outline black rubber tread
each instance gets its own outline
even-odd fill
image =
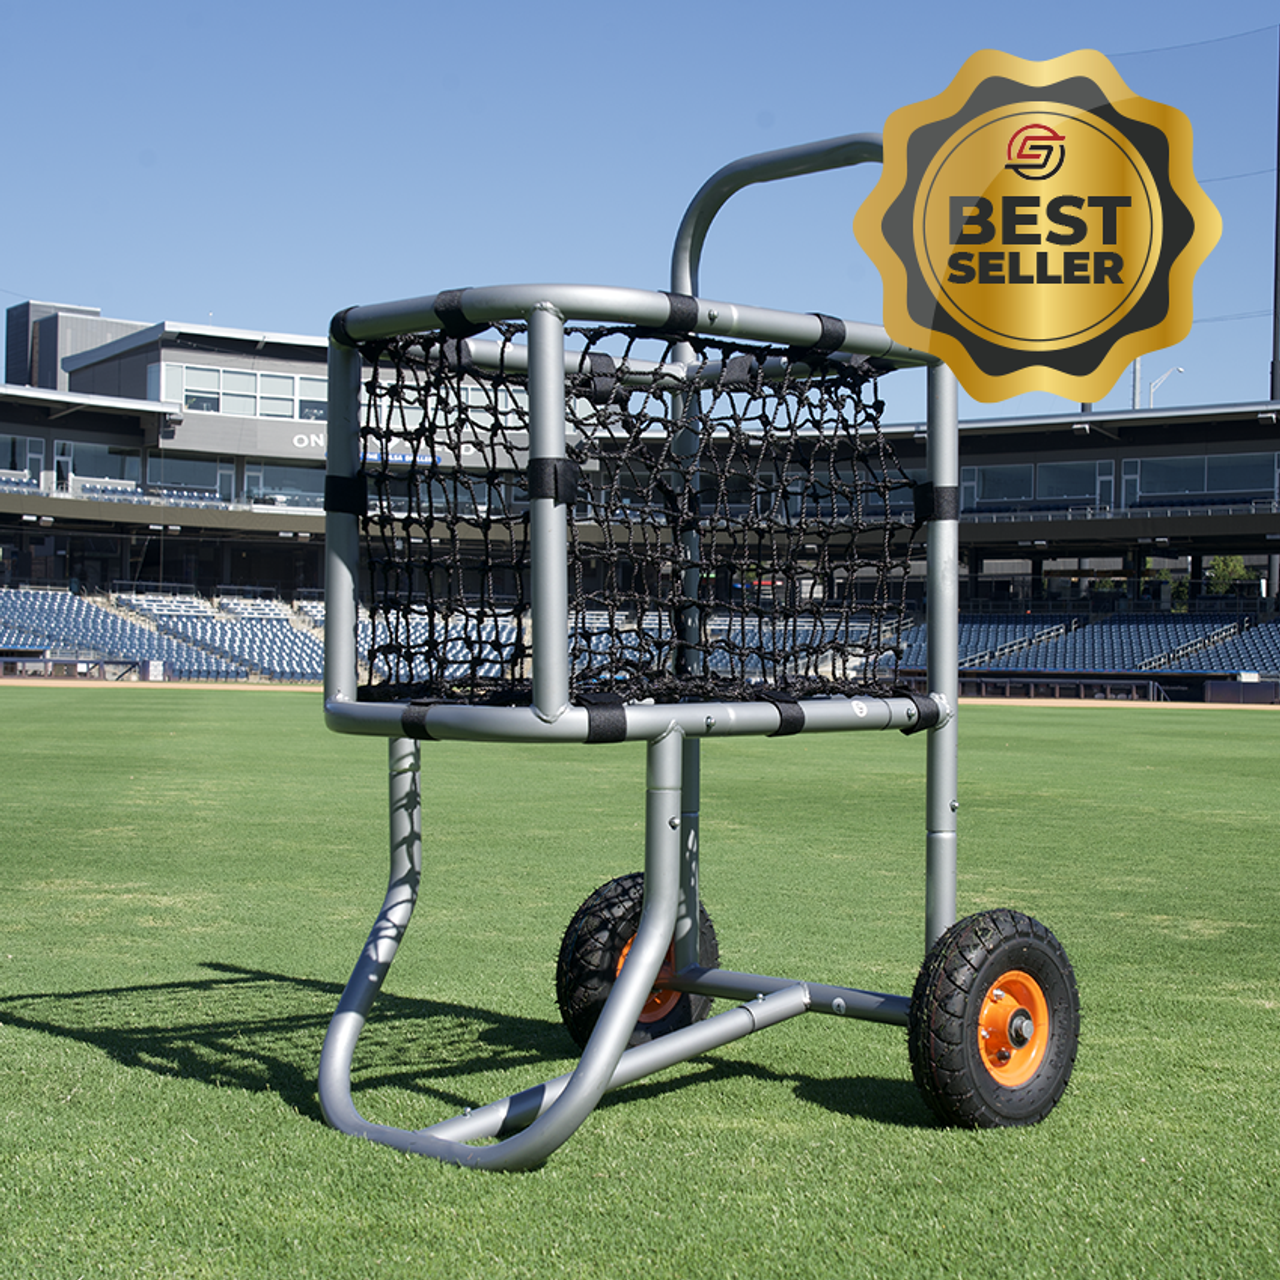
[[[643,904],[644,873],[633,873],[610,881],[591,894],[573,916],[561,943],[556,972],[557,1001],[565,1027],[577,1045],[585,1046],[613,987],[622,950],[636,934]],[[666,1016],[654,1022],[638,1023],[628,1042],[632,1047],[708,1017],[712,998],[685,993]],[[714,968],[718,962],[718,943],[713,924],[704,907],[699,903],[701,964]]]
[[[1079,1036],[1079,999],[1073,968],[1055,936],[1039,921],[1013,910],[1001,909],[971,915],[950,927],[931,948],[915,984],[909,1013],[908,1046],[914,1079],[932,1110],[944,1123],[973,1129],[1037,1124],[1054,1108],[1068,1085],[1076,1056]],[[1038,1071],[1025,1083],[1014,1088],[999,1084],[983,1062],[978,1039],[978,1019],[985,996],[1002,974],[1014,969],[1025,971],[1039,983],[1049,1005],[1049,1044]]]

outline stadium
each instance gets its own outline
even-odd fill
[[[167,322],[143,323],[104,318],[95,308],[28,301],[7,310],[6,382],[0,390],[0,649],[6,674],[89,675],[115,679],[316,681],[322,676],[326,338]],[[960,654],[964,694],[1275,702],[1280,679],[1280,624],[1274,614],[1280,575],[1280,458],[1275,401],[1200,407],[1152,408],[968,421],[961,423]],[[904,676],[923,668],[923,575],[908,584],[899,667]],[[924,474],[924,426],[899,422],[885,431],[908,478]],[[486,476],[477,504],[523,502],[515,467]],[[881,383],[892,423],[893,378]]]

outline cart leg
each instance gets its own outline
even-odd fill
[[[680,828],[681,842],[680,891],[674,938],[674,964],[677,971],[699,966],[702,962],[700,953],[699,830],[700,800],[700,739],[688,738],[683,743]]]
[[[356,1043],[412,914],[421,873],[421,802],[418,743],[397,738],[390,744],[390,794],[391,872],[386,899],[344,991],[322,1048],[319,1083],[321,1106],[327,1121],[339,1130],[402,1150],[470,1167],[513,1170],[535,1167],[568,1139],[585,1120],[613,1080],[631,1032],[652,989],[673,935],[681,882],[681,794],[684,734],[675,726],[648,745],[647,765],[644,905],[634,943],[579,1062],[567,1082],[553,1081],[520,1095],[517,1110],[528,1127],[490,1146],[472,1146],[428,1129],[412,1131],[365,1121],[351,1098],[350,1072]],[[504,1126],[505,1107],[483,1108],[495,1116],[498,1127],[477,1136],[496,1136]],[[442,1122],[443,1133],[457,1132],[457,1122]]]
[[[957,701],[958,689],[958,545],[959,501],[958,401],[955,376],[944,364],[928,369],[928,434],[929,478],[934,487],[935,515],[928,528],[928,692],[943,695],[952,713],[940,725],[927,731],[926,952],[956,919]]]
[[[389,798],[390,872],[386,896],[329,1027],[322,1049],[319,1072],[319,1100],[327,1123],[346,1132],[358,1132],[365,1125],[351,1099],[350,1073],[356,1042],[393,961],[416,904],[421,874],[421,828],[420,749],[416,740],[396,738],[389,741]]]

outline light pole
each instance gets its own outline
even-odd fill
[[[1171,368],[1150,384],[1149,393],[1149,408],[1154,408],[1154,398],[1156,390],[1174,373],[1181,373],[1185,372],[1184,368],[1179,366]]]

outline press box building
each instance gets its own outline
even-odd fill
[[[325,338],[163,322],[148,324],[106,319],[93,308],[25,302],[7,311],[6,384],[0,391],[0,540],[5,580],[79,584],[94,590],[121,581],[171,581],[212,593],[218,585],[270,585],[286,591],[319,585],[327,387]]]

